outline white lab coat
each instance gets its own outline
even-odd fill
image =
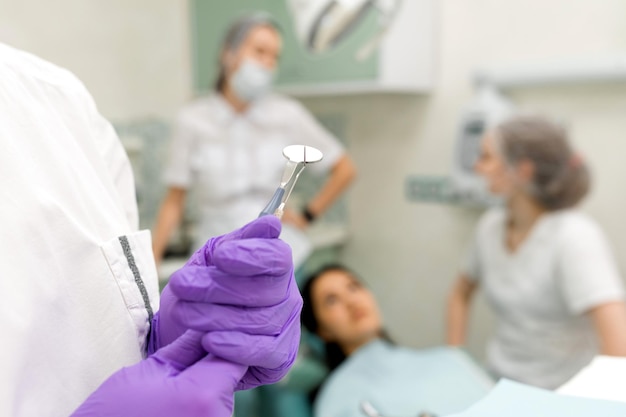
[[[99,115],[92,99],[82,84],[70,73],[31,55],[0,44],[0,262],[2,277],[0,281],[0,416],[67,416],[115,370],[139,361],[144,353],[150,313],[158,311],[158,286],[148,231],[139,232],[132,174],[128,160],[110,124]]]

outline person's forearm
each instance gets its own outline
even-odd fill
[[[446,342],[448,345],[457,346],[465,344],[466,336],[466,330],[468,318],[468,303],[460,294],[455,293],[450,296],[447,308],[447,329]]]
[[[175,229],[179,224],[181,220],[184,207],[184,200],[181,200],[181,197],[173,198],[169,195],[164,201],[159,212],[153,235],[153,253],[155,258],[155,262],[159,265],[161,261],[168,242]]]
[[[611,356],[626,356],[626,305],[622,302],[612,302],[594,308],[590,313],[599,339],[601,354]]]
[[[626,357],[626,344],[624,338],[620,337],[621,340],[613,340],[608,343],[603,343],[600,353],[601,355]]]
[[[306,207],[311,213],[317,217],[324,213],[346,189],[356,177],[356,169],[351,159],[345,154],[336,164],[333,169],[330,176],[324,185],[313,199],[309,201]]]
[[[447,331],[446,342],[450,345],[457,346],[465,344],[466,338],[466,331],[469,314],[470,303],[473,297],[474,292],[476,288],[476,283],[468,279],[465,275],[461,274],[455,283],[449,297],[447,307]]]

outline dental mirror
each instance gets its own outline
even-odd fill
[[[322,152],[315,148],[304,145],[291,145],[283,148],[283,155],[287,160],[280,184],[272,198],[260,214],[259,217],[265,215],[272,214],[279,218],[282,218],[285,205],[301,172],[307,164],[318,162],[323,158]]]
[[[283,155],[288,161],[296,163],[312,163],[320,161],[323,157],[322,152],[315,148],[309,146],[303,145],[291,145],[283,148]]]

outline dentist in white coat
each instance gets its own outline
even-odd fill
[[[0,417],[77,416],[231,416],[234,391],[278,381],[297,357],[301,300],[294,281],[290,248],[278,238],[281,223],[272,216],[263,217],[229,234],[211,239],[174,275],[159,300],[156,272],[149,231],[139,231],[131,166],[111,125],[99,114],[89,93],[71,73],[26,53],[0,43],[0,280],[0,332]]]

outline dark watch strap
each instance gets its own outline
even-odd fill
[[[316,216],[307,208],[309,207],[305,207],[302,212],[303,218],[304,216],[309,223],[310,223],[315,220]]]

